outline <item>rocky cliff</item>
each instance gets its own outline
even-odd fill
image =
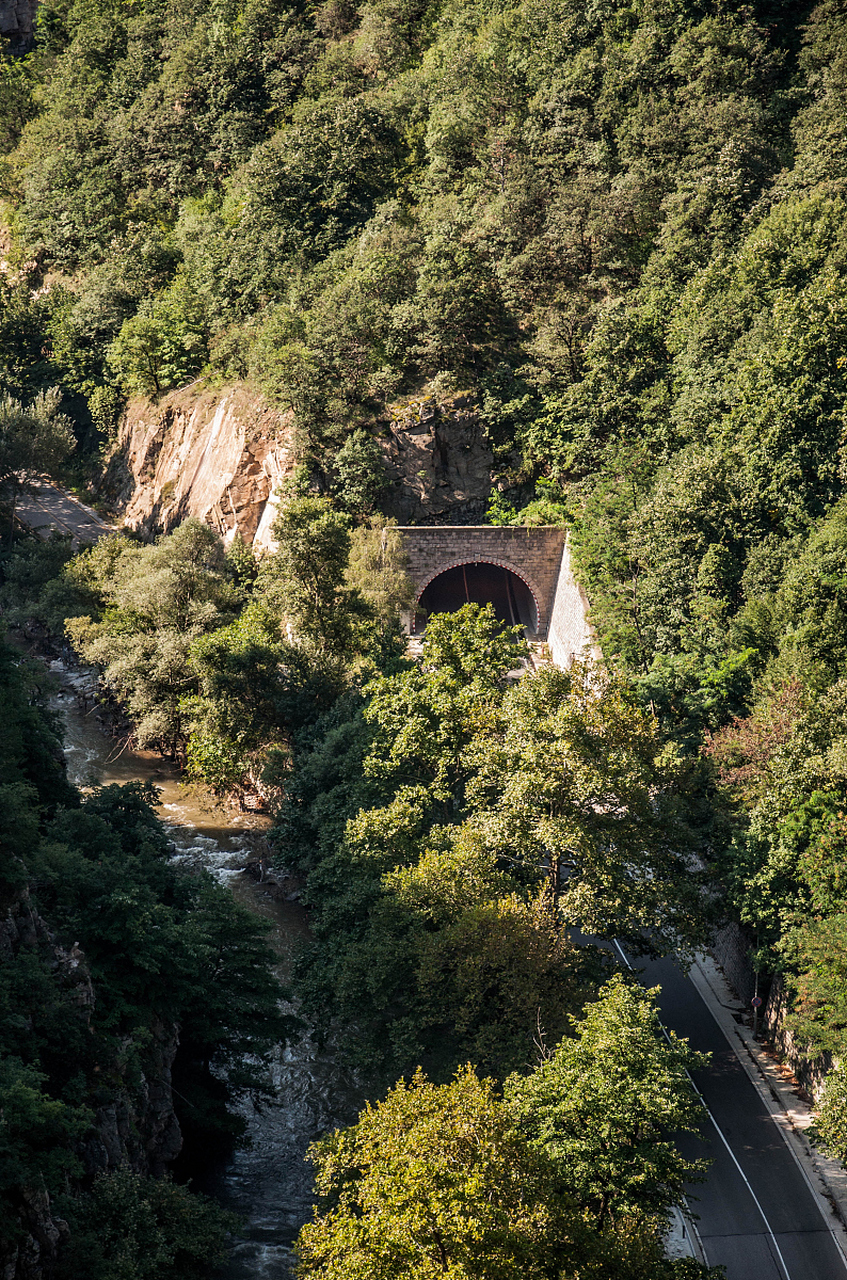
[[[482,522],[491,490],[491,476],[494,460],[486,432],[470,396],[436,397],[428,393],[396,402],[392,407],[383,446],[387,474],[391,483],[388,514],[395,516],[400,524],[473,524]]]
[[[148,536],[172,529],[189,516],[198,517],[216,529],[228,543],[238,531],[245,542],[267,547],[276,506],[274,493],[293,466],[286,417],[240,385],[216,391],[190,389],[173,393],[157,404],[136,400],[128,406],[100,490],[122,513],[126,526]]]
[[[271,545],[271,528],[277,506],[275,492],[294,466],[290,418],[241,384],[217,390],[190,388],[169,395],[156,405],[140,399],[129,404],[101,484],[101,492],[122,513],[125,525],[149,537],[170,530],[188,516],[196,516],[217,529],[228,543],[237,531],[245,541],[263,550]],[[378,430],[389,485],[385,511],[402,523],[474,523],[483,517],[491,486],[492,452],[483,426],[469,397],[440,397],[424,394],[396,403]]]
[[[25,50],[32,44],[37,6],[37,0],[0,0],[0,35],[8,40],[15,51]]]

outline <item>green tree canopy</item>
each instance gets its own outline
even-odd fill
[[[677,1133],[696,1131],[703,1116],[688,1071],[704,1065],[704,1059],[671,1032],[666,1041],[656,1008],[658,990],[646,992],[618,974],[601,990],[596,1001],[586,1006],[583,1019],[572,1018],[573,1037],[566,1037],[529,1077],[510,1076],[505,1092],[529,1141],[549,1156],[572,1192],[600,1227],[607,1220],[640,1213],[661,1213],[684,1203],[684,1187],[704,1171],[706,1164],[682,1158],[674,1143]]]
[[[514,1134],[490,1082],[481,1082],[468,1067],[449,1086],[433,1086],[419,1073],[407,1084],[401,1081],[381,1104],[368,1109],[353,1128],[334,1135],[314,1149],[318,1191],[327,1207],[317,1220],[303,1228],[298,1241],[299,1275],[325,1278],[408,1275],[421,1280],[445,1271],[463,1279],[545,1277],[555,1252],[555,1217],[543,1165]]]
[[[357,1124],[312,1147],[320,1202],[315,1220],[303,1227],[297,1240],[298,1276],[332,1280],[336,1276],[432,1279],[446,1273],[460,1280],[517,1280],[526,1276],[554,1280],[615,1275],[624,1280],[668,1280],[714,1275],[689,1258],[675,1264],[664,1257],[659,1223],[647,1216],[622,1217],[618,1227],[594,1228],[585,1221],[561,1168],[524,1137],[508,1103],[469,1066],[459,1069],[451,1083],[435,1087],[419,1072],[390,1091],[385,1100],[361,1113]]]
[[[100,618],[78,617],[68,622],[68,634],[83,657],[102,666],[104,680],[126,707],[139,745],[157,745],[173,755],[184,750],[186,731],[182,700],[197,690],[197,678],[190,659],[191,642],[232,620],[243,597],[228,569],[220,539],[206,524],[191,518],[150,547],[120,539],[89,557],[87,568],[102,602]]]

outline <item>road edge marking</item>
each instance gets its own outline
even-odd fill
[[[740,1027],[720,1000],[699,960],[695,959],[689,970],[689,977],[760,1097],[809,1189],[847,1270],[847,1225],[843,1219],[838,1197],[832,1192],[832,1200],[816,1186],[805,1163],[811,1157],[803,1149],[799,1154],[794,1145],[808,1141],[798,1131],[789,1113],[774,1092],[759,1062],[755,1049],[749,1044]],[[813,1171],[825,1187],[826,1179],[816,1167]]]

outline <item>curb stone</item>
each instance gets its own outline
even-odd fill
[[[703,1264],[708,1265],[705,1253],[692,1215],[688,1212],[675,1208],[671,1212],[671,1221],[665,1237],[665,1250],[667,1257],[673,1260],[686,1257],[692,1257]]]
[[[751,1028],[736,1020],[736,1016],[746,1012],[746,1007],[733,994],[721,970],[710,955],[699,954],[690,968],[689,976],[709,1009],[763,1101],[801,1171],[847,1266],[847,1168],[838,1161],[826,1156],[813,1146],[806,1134],[813,1117],[813,1108],[801,1098],[788,1072],[753,1036]]]

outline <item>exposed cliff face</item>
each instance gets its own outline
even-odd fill
[[[23,1235],[13,1244],[0,1244],[0,1274],[4,1280],[44,1280],[54,1269],[60,1244],[69,1237],[67,1222],[52,1215],[49,1199],[45,1192],[36,1190],[24,1190],[21,1195],[18,1213]]]
[[[0,36],[8,38],[16,50],[28,48],[32,43],[37,5],[37,0],[0,0]]]
[[[271,544],[270,529],[277,508],[274,493],[293,466],[286,417],[240,385],[219,390],[175,392],[155,406],[144,400],[130,403],[102,483],[102,491],[121,509],[127,526],[146,535],[169,531],[190,515],[206,521],[229,543],[238,531],[246,543],[262,548]]]
[[[151,1041],[145,1048],[143,1070],[131,1079],[116,1061],[111,1077],[111,1099],[96,1110],[94,1124],[76,1151],[88,1175],[126,1165],[138,1172],[160,1175],[181,1150],[182,1138],[173,1107],[171,1071],[179,1040],[176,1027],[154,1026]],[[0,920],[0,961],[14,960],[23,949],[36,949],[49,958],[50,968],[84,1023],[88,1023],[97,997],[82,952],[75,946],[69,950],[60,946],[44,920],[33,909],[26,895],[11,906]],[[48,1195],[40,1188],[22,1188],[16,1210],[21,1230],[15,1241],[0,1241],[0,1277],[4,1280],[43,1280],[52,1273],[60,1246],[68,1235],[67,1223],[55,1216]]]
[[[392,408],[388,435],[383,444],[387,473],[392,483],[389,514],[394,515],[400,524],[452,524],[481,523],[490,493],[493,456],[484,427],[477,414],[471,396],[454,396],[443,399],[424,394],[397,402]]]
[[[271,529],[278,503],[275,492],[295,465],[289,417],[240,384],[216,391],[190,388],[167,396],[157,405],[139,399],[129,405],[101,485],[102,492],[121,510],[127,526],[148,536],[168,531],[189,516],[196,516],[215,528],[228,543],[237,532],[260,551],[272,545]],[[380,440],[390,485],[385,510],[401,523],[474,523],[482,519],[491,487],[492,451],[470,398],[458,396],[440,400],[425,394],[396,403]]]
[[[157,1023],[152,1028],[151,1043],[145,1048],[143,1072],[129,1085],[119,1086],[111,1102],[97,1109],[95,1125],[82,1147],[81,1156],[88,1172],[110,1171],[127,1164],[133,1171],[161,1177],[182,1150],[182,1135],[173,1107],[171,1072],[179,1041],[177,1027]]]

